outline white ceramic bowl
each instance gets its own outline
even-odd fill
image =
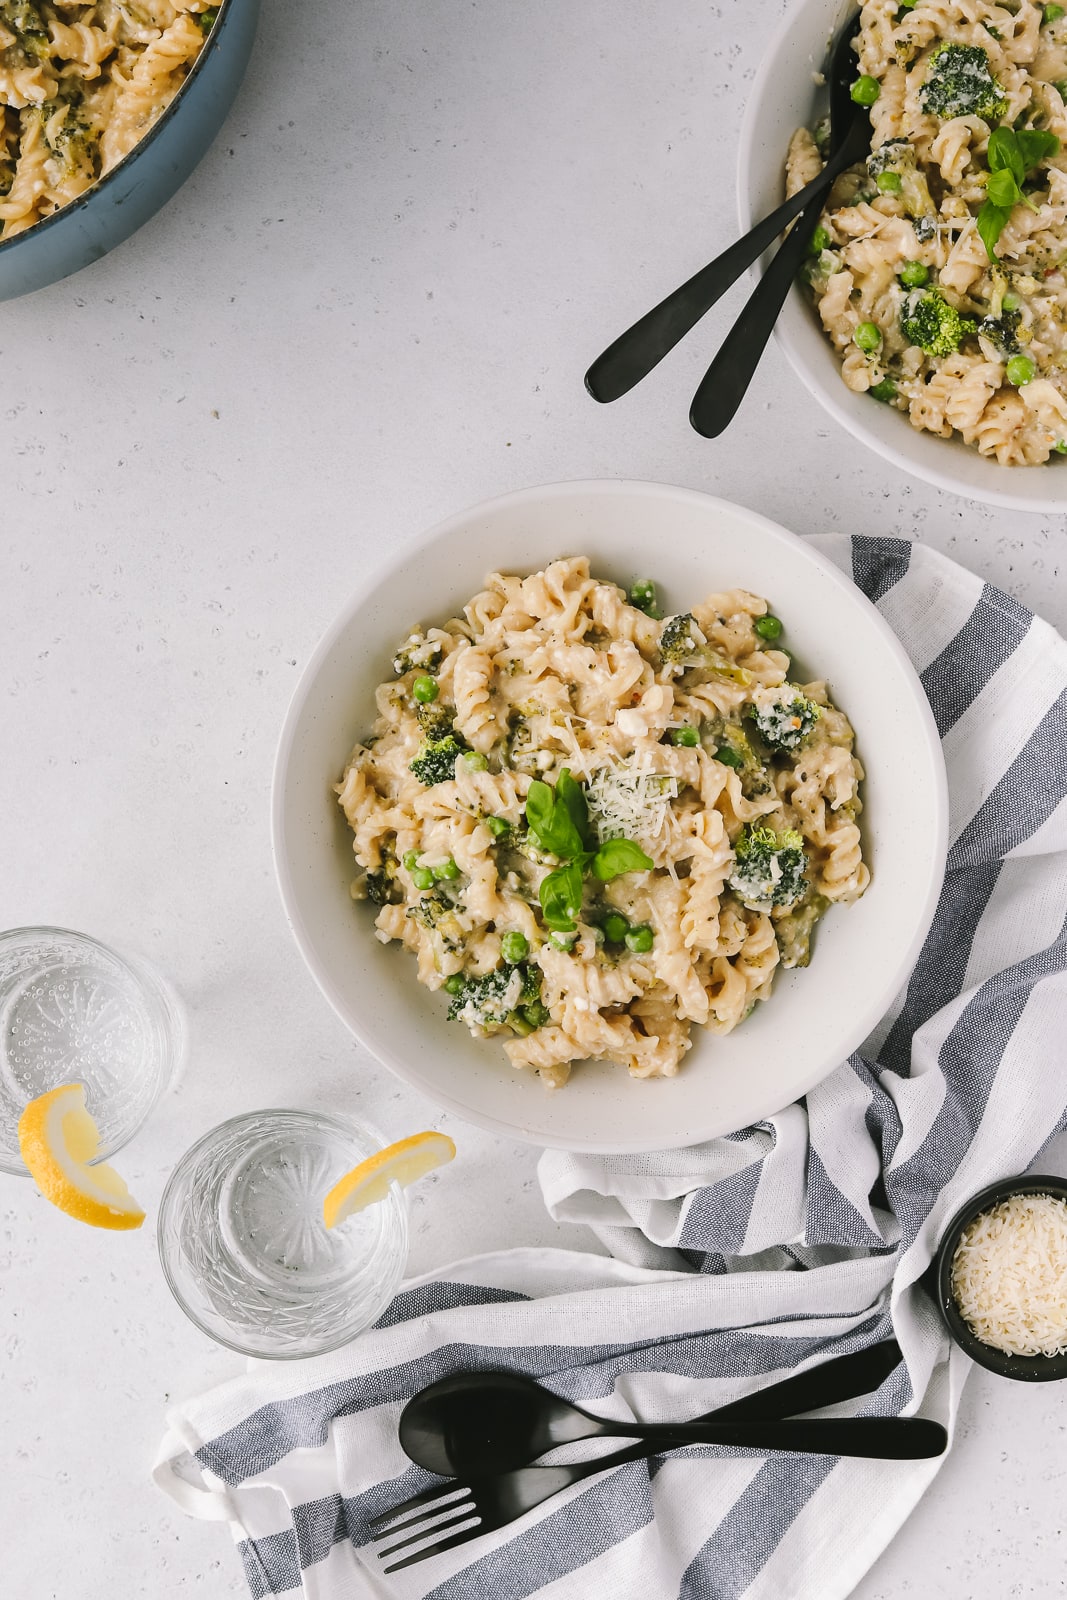
[[[381,1062],[436,1101],[471,1122],[539,1144],[590,1150],[637,1151],[698,1142],[759,1120],[804,1093],[862,1042],[902,985],[929,927],[944,869],[947,806],[941,749],[926,699],[901,647],[881,617],[849,579],[793,535],[750,511],[693,491],[651,484],[604,481],[533,488],[473,508],[443,522],[355,593],[313,654],[295,692],[280,739],[272,802],[275,863],[285,909],[309,969],[344,1022]],[[562,1090],[547,1091],[534,1073],[513,1070],[499,1046],[445,1020],[444,997],[418,985],[411,956],[373,939],[371,908],[353,903],[348,889],[355,874],[349,833],[332,788],[355,741],[374,720],[373,688],[389,675],[392,652],[414,623],[445,620],[481,587],[489,570],[533,571],[558,555],[587,553],[596,571],[625,585],[642,574],[658,581],[668,607],[678,610],[715,589],[743,585],[772,600],[803,671],[827,677],[856,729],[866,771],[865,845],[874,880],[859,904],[833,910],[820,927],[810,968],[776,976],[774,997],[726,1039],[693,1029],[694,1044],[675,1079],[638,1081],[607,1063],[582,1064]]]
[[[913,429],[905,414],[848,389],[840,376],[840,364],[802,287],[794,286],[776,326],[776,335],[799,378],[820,403],[849,432],[903,471],[967,498],[1026,511],[1061,513],[1067,509],[1067,465],[1056,461],[1036,467],[1004,467],[984,457],[957,437],[947,440]],[[789,140],[798,126],[810,126],[826,110],[826,93],[813,79],[827,67],[830,43],[842,24],[857,10],[854,0],[796,0],[763,58],[750,95],[741,131],[738,174],[739,220],[743,232],[781,203],[784,196],[784,162]]]

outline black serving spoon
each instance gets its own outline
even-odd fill
[[[851,101],[850,90],[856,76],[856,58],[851,46],[859,26],[859,15],[838,34],[831,60],[831,158],[814,179],[626,330],[593,362],[585,376],[585,385],[592,397],[603,404],[618,399],[644,378],[701,318],[798,215],[810,205],[817,221],[823,197],[837,176],[865,154],[870,145],[870,125],[865,109]],[[814,219],[804,236],[806,245],[816,224]],[[801,229],[800,222],[790,238]]]
[[[779,1420],[860,1396],[878,1388],[902,1359],[896,1340],[887,1339],[861,1351],[833,1359],[687,1422],[652,1426],[602,1419],[555,1395],[525,1375],[500,1371],[467,1371],[439,1380],[416,1394],[405,1407],[399,1422],[399,1440],[407,1455],[418,1464],[442,1476],[492,1475],[523,1467],[558,1445],[592,1437],[652,1438],[665,1449],[698,1442],[694,1434],[730,1424]],[[836,1423],[912,1422],[923,1419],[848,1419],[835,1419]]]
[[[718,437],[733,419],[751,381],[805,255],[820,217],[824,195],[807,202],[718,351],[695,393],[690,410],[690,425],[704,437]],[[835,176],[869,152],[872,133],[868,109],[850,98],[856,63],[849,44],[859,25],[858,16],[837,40],[830,76],[830,155],[822,176],[832,171]]]

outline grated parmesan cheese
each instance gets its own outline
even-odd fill
[[[602,767],[592,773],[586,787],[590,817],[599,839],[628,838],[640,843],[655,844],[669,828],[672,800],[678,796],[678,779],[672,775],[656,773],[644,764],[623,763]]]
[[[951,1288],[961,1315],[981,1342],[1008,1354],[1030,1356],[1059,1354],[1067,1350],[1067,1201],[1044,1194],[1015,1194],[977,1217],[964,1229],[952,1263]]]

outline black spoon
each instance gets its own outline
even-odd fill
[[[441,1476],[491,1475],[523,1467],[558,1445],[592,1437],[653,1437],[665,1448],[694,1442],[693,1433],[722,1424],[781,1419],[866,1394],[877,1388],[898,1364],[902,1356],[895,1340],[890,1339],[846,1356],[835,1358],[687,1422],[649,1427],[601,1419],[562,1399],[522,1374],[490,1371],[458,1372],[423,1389],[406,1404],[399,1423],[399,1439],[404,1450],[414,1462]],[[847,1423],[873,1419],[840,1419]]]
[[[749,386],[798,271],[806,255],[822,209],[822,196],[807,203],[721,346],[695,393],[690,410],[690,425],[704,437],[718,437],[733,419]],[[847,44],[858,29],[859,18],[837,39],[830,78],[830,158],[823,172],[836,174],[858,161],[870,148],[871,126],[867,108],[852,101],[850,91],[855,75],[855,58]]]
[[[870,146],[870,126],[863,108],[853,104],[848,93],[856,74],[856,57],[850,46],[860,24],[858,15],[837,37],[831,61],[831,157],[820,174],[619,336],[592,364],[585,376],[585,386],[594,399],[603,403],[614,401],[630,390],[656,366],[808,204],[822,198],[840,172],[860,158]],[[856,115],[842,121],[842,109],[834,106],[842,85],[847,109]],[[840,132],[838,143],[834,143],[835,119]]]

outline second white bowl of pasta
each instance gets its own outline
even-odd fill
[[[1062,512],[1067,504],[1067,335],[1067,15],[1031,0],[962,4],[960,0],[866,0],[861,15],[858,64],[873,126],[873,155],[835,183],[806,269],[779,318],[775,333],[799,377],[830,415],[871,448],[908,473],[973,499],[1035,512]],[[789,159],[791,193],[819,171],[827,90],[820,82],[832,38],[857,9],[852,0],[796,0],[762,61],[746,109],[739,150],[739,217],[744,230],[782,201]]]
[[[868,1036],[904,980],[930,923],[944,865],[946,805],[940,746],[926,700],[900,645],[859,589],[813,548],[755,514],[695,492],[650,484],[599,482],[527,490],[450,518],[355,595],[316,650],[295,693],[279,746],[273,798],[274,853],[285,909],[309,968],[346,1024],[380,1061],[465,1119],[545,1145],[635,1151],[696,1142],[758,1121],[808,1090]]]

